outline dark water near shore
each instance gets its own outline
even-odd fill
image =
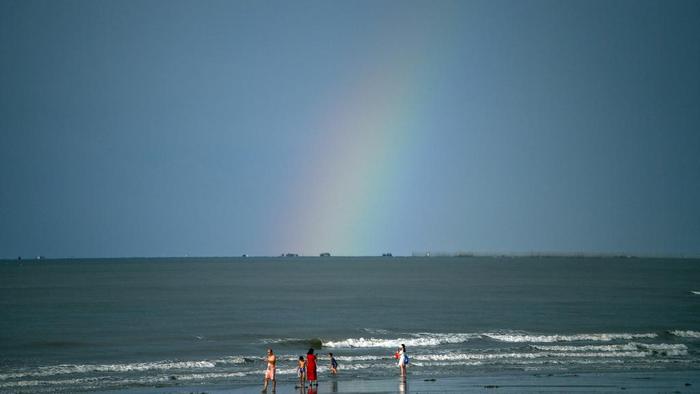
[[[280,358],[279,375],[282,380],[295,380],[294,360],[312,345],[322,354],[320,362],[325,368],[327,352],[336,354],[341,367],[340,378],[394,376],[398,371],[390,354],[401,342],[407,345],[411,359],[410,373],[423,376],[461,376],[500,371],[552,372],[654,370],[700,370],[700,296],[691,292],[700,290],[700,260],[666,259],[564,258],[207,258],[203,259],[143,259],[0,262],[0,391],[73,391],[142,386],[225,383],[233,386],[261,381],[264,365],[262,360],[266,347],[273,347]]]

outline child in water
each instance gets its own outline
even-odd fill
[[[306,363],[303,356],[299,356],[297,372],[297,374],[299,381],[299,386],[295,387],[297,388],[301,388],[305,387],[306,371],[305,372]]]
[[[338,364],[334,357],[332,353],[328,353],[330,360],[331,365],[330,367],[330,371],[333,375],[337,374],[337,370]]]

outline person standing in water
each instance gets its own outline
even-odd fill
[[[401,376],[405,378],[406,374],[406,366],[408,363],[408,358],[405,345],[401,343],[401,347],[399,348],[397,353],[398,363],[399,369],[400,367]]]
[[[330,360],[330,371],[332,375],[336,375],[337,373],[338,364],[333,355],[333,353],[328,353]]]
[[[308,383],[310,387],[315,384],[316,386],[318,385],[317,380],[317,374],[316,357],[314,354],[314,349],[311,347],[307,353],[306,366],[306,374]]]
[[[304,388],[305,386],[306,370],[306,361],[305,361],[303,356],[299,356],[297,372],[297,375],[299,380],[299,384],[298,388]]]
[[[267,392],[268,383],[271,379],[273,386],[273,392],[277,391],[276,390],[276,357],[271,348],[267,350],[267,358],[266,356],[267,363],[267,367],[264,380],[264,386],[262,392]]]

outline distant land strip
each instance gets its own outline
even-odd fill
[[[366,258],[370,257],[395,258],[516,258],[558,258],[567,259],[571,258],[584,259],[597,259],[601,258],[622,259],[700,259],[700,254],[650,254],[604,253],[574,252],[576,253],[537,252],[490,253],[478,252],[414,252],[408,255],[394,255],[390,253],[371,255],[336,255],[326,252],[320,254],[308,255],[293,253],[286,253],[279,255],[195,255],[123,256],[79,257],[73,256],[67,257],[38,255],[32,256],[2,257],[0,261],[5,262],[27,261],[27,262],[47,260],[114,260],[137,259],[220,259],[243,258],[282,258],[287,259],[316,257],[321,258]]]

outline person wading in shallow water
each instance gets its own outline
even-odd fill
[[[264,385],[262,392],[266,392],[268,385],[269,381],[272,380],[273,392],[277,391],[276,390],[276,357],[271,349],[267,349],[267,369],[265,374]]]
[[[405,378],[406,376],[406,366],[408,363],[408,356],[406,350],[405,344],[401,344],[401,346],[398,350],[396,356],[398,359],[398,365],[400,369],[401,375],[401,376]]]
[[[305,387],[306,375],[306,361],[305,361],[303,356],[300,356],[298,361],[297,374],[299,381],[299,385],[295,388],[303,388]]]
[[[306,367],[307,380],[310,386],[319,384],[317,382],[316,357],[314,354],[314,349],[312,348],[307,352]]]
[[[330,361],[330,371],[332,375],[336,375],[337,373],[338,364],[333,355],[333,353],[328,353]]]

